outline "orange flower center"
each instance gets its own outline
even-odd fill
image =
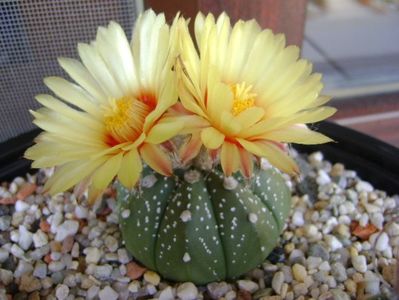
[[[231,89],[233,93],[234,100],[232,110],[232,114],[235,116],[249,108],[254,106],[255,102],[255,99],[257,95],[256,93],[251,92],[253,86],[249,85],[244,82],[240,83],[231,85]]]
[[[107,132],[107,143],[111,146],[120,143],[131,141],[135,141],[142,133],[145,119],[148,115],[156,106],[155,98],[147,95],[139,98],[131,96],[125,96],[119,99],[114,99],[110,101],[110,105],[105,109],[104,118],[105,127]]]

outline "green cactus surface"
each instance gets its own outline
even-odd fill
[[[291,201],[290,192],[280,174],[273,170],[257,170],[251,180],[245,180],[239,176],[225,178],[221,170],[199,171],[194,169],[176,171],[175,177],[164,177],[147,169],[139,187],[131,191],[118,186],[118,200],[120,207],[120,221],[123,238],[127,248],[137,260],[147,267],[159,273],[166,279],[177,281],[190,281],[200,285],[213,281],[235,278],[255,267],[263,261],[276,245],[290,209]]]

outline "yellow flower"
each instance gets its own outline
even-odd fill
[[[147,164],[160,173],[167,175],[172,174],[172,166],[168,156],[159,145],[177,134],[183,123],[164,116],[165,111],[177,101],[177,91],[172,66],[175,59],[173,49],[174,31],[166,24],[164,15],[156,15],[150,10],[139,17],[135,25],[131,44],[127,39],[121,27],[112,21],[107,28],[99,27],[95,41],[90,44],[78,44],[78,50],[82,63],[74,59],[60,58],[59,63],[76,84],[59,77],[50,77],[45,79],[45,83],[63,102],[50,95],[37,95],[37,99],[44,107],[32,113],[35,118],[34,123],[45,131],[37,139],[37,144],[26,151],[25,156],[34,161],[32,166],[37,168],[57,166],[55,174],[46,184],[46,188],[52,194],[64,191],[82,181],[90,185],[89,198],[92,203],[115,177],[128,188],[132,188],[138,180],[142,170],[141,157]]]
[[[238,21],[232,28],[227,14],[220,15],[216,21],[211,13],[206,17],[198,13],[195,22],[196,47],[190,37],[186,21],[182,19],[178,20],[179,43],[180,55],[177,60],[176,70],[179,77],[178,90],[183,107],[174,110],[175,115],[184,114],[183,119],[189,120],[190,127],[185,128],[185,133],[191,133],[191,139],[183,146],[180,154],[182,161],[186,162],[196,156],[202,144],[213,153],[219,152],[222,168],[227,176],[240,169],[245,176],[251,176],[254,157],[262,157],[281,170],[292,174],[298,172],[297,164],[285,153],[283,143],[317,144],[331,141],[328,137],[309,129],[305,124],[320,121],[332,115],[336,110],[331,107],[320,107],[330,99],[319,94],[322,88],[321,74],[311,74],[312,66],[307,60],[298,59],[300,50],[295,46],[285,47],[285,37],[281,34],[275,35],[269,30],[262,30],[255,21]]]

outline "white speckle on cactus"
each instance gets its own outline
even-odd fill
[[[186,262],[192,261],[191,260],[191,256],[186,252],[183,257],[183,261]]]
[[[151,174],[152,175],[148,175],[143,178],[141,182],[141,185],[146,188],[150,188],[156,183],[157,179],[155,175]]]
[[[122,218],[126,219],[127,218],[130,216],[130,210],[128,209],[124,209],[121,214]]]
[[[190,211],[189,210],[185,210],[181,213],[180,217],[183,222],[187,222],[190,221],[192,216]]]
[[[223,185],[225,189],[229,190],[233,190],[237,188],[238,184],[238,182],[234,177],[230,176],[229,177],[225,177],[224,180]]]
[[[201,174],[196,170],[190,170],[186,172],[185,171],[184,178],[188,183],[192,184],[199,181]]]
[[[249,221],[252,223],[256,223],[258,220],[258,218],[257,214],[253,213],[250,213],[249,216]]]
[[[231,207],[230,211],[231,209],[231,212],[235,212],[236,210],[236,208],[235,207]]]
[[[265,252],[265,247],[263,245],[261,248],[262,253],[264,250]]]

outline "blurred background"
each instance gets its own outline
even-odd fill
[[[289,43],[303,46],[302,55],[313,62],[315,70],[324,74],[325,89],[324,93],[334,97],[332,105],[339,108],[339,112],[333,117],[333,121],[345,126],[349,126],[399,147],[399,0],[302,0],[288,1],[266,0],[194,0],[190,1],[178,0],[66,0],[62,1],[46,0],[0,0],[0,143],[34,129],[28,110],[38,108],[33,95],[47,91],[42,81],[43,77],[53,75],[64,75],[56,62],[57,56],[77,57],[76,46],[77,42],[87,42],[95,38],[96,28],[101,25],[105,25],[111,20],[119,21],[130,37],[133,23],[139,12],[148,7],[152,7],[157,11],[165,11],[170,19],[178,10],[187,16],[193,16],[198,10],[219,13],[225,10],[235,19],[240,18],[246,19],[255,18],[265,27],[270,27],[276,32],[286,32]]]

